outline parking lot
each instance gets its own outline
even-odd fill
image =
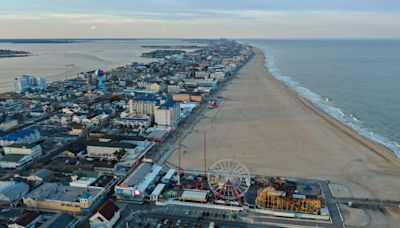
[[[241,220],[236,212],[230,212],[214,209],[198,208],[194,207],[172,206],[174,205],[169,206],[141,205],[128,204],[120,217],[124,218],[119,223],[117,227],[124,227],[128,226],[141,227],[209,227],[210,222],[214,222],[216,227],[247,227],[243,222],[241,225]]]

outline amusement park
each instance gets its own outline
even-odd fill
[[[331,220],[326,199],[318,181],[310,180],[300,180],[293,178],[258,176],[252,175],[244,164],[234,159],[224,159],[214,163],[207,171],[197,171],[183,170],[166,163],[165,167],[143,163],[121,185],[115,187],[116,199],[121,202],[148,203],[161,207],[170,205],[222,210],[240,212],[245,212],[278,217],[323,221],[327,222]],[[138,183],[138,179],[143,179],[143,183]],[[147,175],[143,174],[149,171]]]

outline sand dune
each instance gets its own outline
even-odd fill
[[[216,109],[207,111],[204,118],[196,125],[194,130],[181,143],[189,148],[182,155],[182,166],[187,169],[203,169],[203,130],[207,131],[208,156],[207,161],[209,166],[220,159],[227,158],[237,159],[245,164],[252,173],[259,174],[317,178],[326,178],[335,184],[334,190],[337,194],[352,195],[356,197],[369,197],[400,200],[400,195],[398,191],[400,187],[400,170],[397,159],[389,152],[357,135],[349,129],[336,122],[303,100],[297,97],[271,75],[266,68],[264,56],[260,51],[256,50],[256,55],[239,73],[236,78],[221,95],[227,99],[220,100],[220,106]],[[176,153],[168,160],[173,163],[177,163],[177,157]]]

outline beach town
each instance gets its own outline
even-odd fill
[[[13,80],[14,91],[0,95],[0,146],[0,181],[1,223],[13,227],[276,227],[331,227],[358,226],[363,217],[370,217],[377,226],[383,225],[375,212],[384,210],[389,222],[397,221],[400,203],[399,188],[399,160],[389,150],[366,139],[320,110],[307,100],[298,96],[268,72],[263,53],[257,48],[231,40],[219,39],[215,40],[195,40],[205,45],[191,47],[190,51],[177,47],[162,47],[142,55],[155,61],[145,64],[136,62],[107,71],[97,68],[66,80],[49,82],[39,76],[24,75]]]

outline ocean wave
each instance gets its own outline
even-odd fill
[[[357,133],[366,138],[367,138],[376,143],[384,146],[392,151],[400,159],[400,146],[398,142],[392,141],[383,136],[372,131],[368,129],[362,125],[362,121],[352,114],[348,114],[343,110],[332,105],[329,98],[325,98],[303,86],[303,85],[289,77],[281,74],[273,56],[268,53],[267,49],[264,53],[266,57],[266,64],[265,64],[268,69],[276,79],[282,82],[301,97],[306,99],[311,102],[317,106],[332,117],[337,120],[356,131]]]

